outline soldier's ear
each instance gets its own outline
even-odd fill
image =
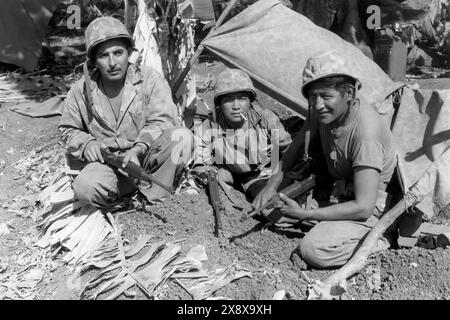
[[[351,86],[349,85],[345,87],[345,92],[348,96],[348,99],[351,100],[355,97],[355,95],[356,91],[354,86]]]
[[[90,59],[88,59],[86,60],[87,64],[89,70],[90,68],[90,70],[96,67],[96,65],[94,61]]]

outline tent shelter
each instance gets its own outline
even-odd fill
[[[62,0],[2,0],[0,4],[0,62],[12,64],[22,67],[27,71],[32,71],[36,68],[39,57],[41,53],[41,49],[48,23],[55,9]]]
[[[317,52],[330,49],[330,44],[333,44],[333,49],[353,57],[354,72],[359,76],[363,85],[363,93],[370,103],[378,105],[393,90],[394,84],[386,74],[357,48],[333,33],[316,25],[304,16],[299,14],[283,5],[276,0],[260,0],[216,29],[212,34],[204,39],[202,43],[206,49],[224,60],[229,64],[247,71],[256,82],[258,87],[302,116],[306,115],[307,104],[300,92],[302,70],[308,57]]]

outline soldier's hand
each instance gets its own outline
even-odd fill
[[[141,154],[141,149],[138,145],[128,150],[123,159],[122,164],[122,168],[124,168],[129,164],[127,163],[132,162],[139,166],[141,166],[139,158]],[[117,170],[123,175],[127,177],[129,177],[129,176],[126,172],[121,169]],[[137,182],[136,180],[135,183]]]
[[[294,200],[288,197],[282,193],[278,193],[280,198],[284,203],[285,204],[277,207],[279,211],[282,216],[294,219],[303,220],[307,218],[308,214],[307,210],[302,209],[298,203]]]
[[[84,150],[83,155],[86,160],[90,162],[99,162],[104,163],[104,160],[101,153],[101,149],[103,146],[101,143],[95,140],[91,140],[93,141],[88,142]]]
[[[122,167],[125,168],[130,161],[140,166],[141,166],[139,158],[141,154],[141,148],[138,146],[136,146],[127,151],[127,152],[122,162]]]
[[[273,197],[277,195],[277,191],[273,187],[267,186],[266,187],[262,189],[252,202],[252,206],[254,210],[256,210],[263,206]]]

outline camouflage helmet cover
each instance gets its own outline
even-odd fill
[[[85,33],[86,45],[87,51],[87,55],[88,59],[93,60],[92,54],[94,47],[106,41],[111,39],[122,38],[130,42],[130,46],[133,46],[133,40],[125,26],[121,21],[115,18],[111,17],[100,17],[93,20],[87,27]]]
[[[219,97],[229,93],[244,91],[250,93],[250,100],[253,101],[256,97],[256,93],[251,79],[247,73],[239,69],[226,69],[219,74],[214,88],[214,104],[218,106],[218,99]]]
[[[349,65],[348,61],[344,55],[336,51],[328,51],[324,52],[321,52],[309,58],[305,66],[303,73],[303,84],[301,90],[304,97],[308,99],[308,92],[309,88],[312,83],[321,79],[334,76],[347,76],[355,80],[355,87],[357,91],[361,88],[361,84],[357,76],[353,72]]]

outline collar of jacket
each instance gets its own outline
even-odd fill
[[[137,93],[135,86],[143,81],[143,77],[142,73],[137,66],[130,63],[128,66],[127,73],[124,86],[124,94],[125,99],[122,103],[119,113],[119,117],[116,122],[107,121],[104,114],[102,110],[95,106],[98,104],[97,96],[94,94],[92,95],[93,103],[91,113],[96,117],[98,121],[102,122],[102,123],[113,131],[117,130],[121,124],[126,111],[132,102]],[[100,73],[98,69],[94,69],[90,76],[91,80],[91,92],[95,93],[99,89]]]

